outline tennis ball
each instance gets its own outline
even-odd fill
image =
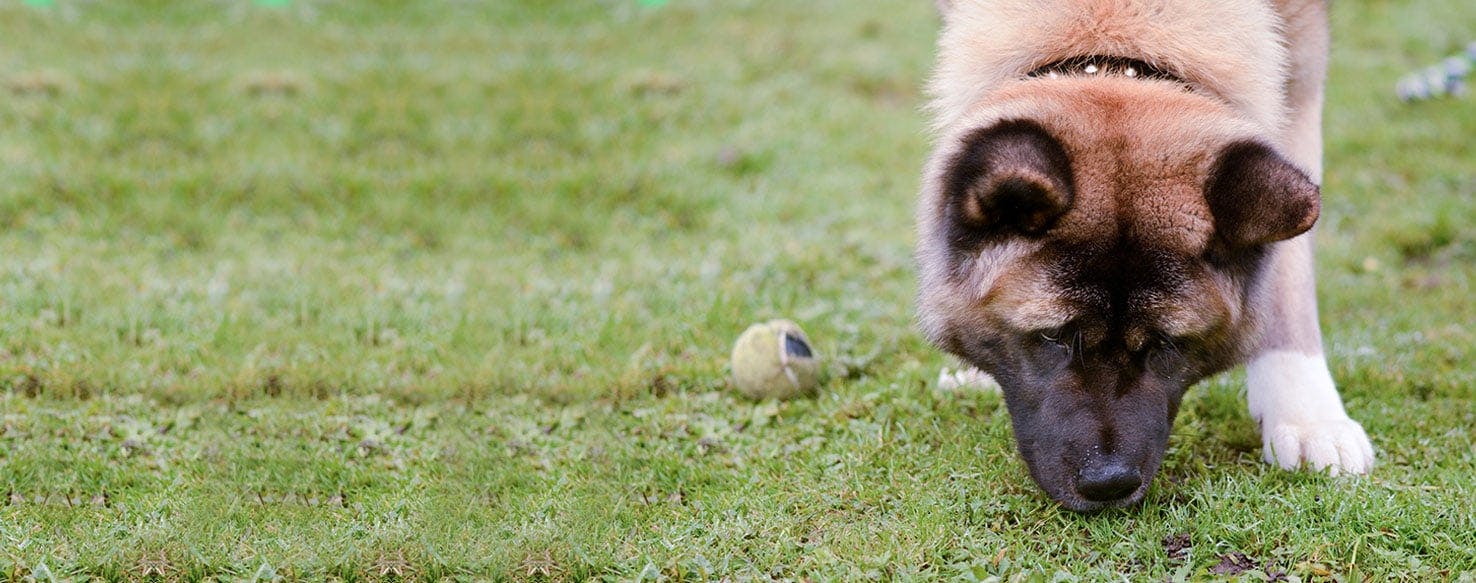
[[[754,399],[786,399],[809,392],[818,385],[819,369],[818,362],[803,331],[793,322],[781,319],[752,325],[741,334],[733,347],[731,363],[735,384],[744,395]]]

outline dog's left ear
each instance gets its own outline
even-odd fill
[[[1043,236],[1073,204],[1074,194],[1071,164],[1063,145],[1037,123],[1027,120],[1011,120],[978,130],[962,139],[963,147],[952,161],[944,180],[945,218],[956,230],[954,241],[961,241],[996,235]]]
[[[1232,246],[1243,247],[1266,244],[1293,238],[1311,229],[1320,214],[1320,189],[1304,173],[1269,147],[1258,142],[1237,142],[1222,150],[1206,185],[1205,196],[1214,221],[1217,236]]]

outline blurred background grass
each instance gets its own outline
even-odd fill
[[[812,29],[753,25],[815,19],[817,8],[734,2],[720,12],[680,3],[659,11],[612,3],[373,4],[303,3],[275,9],[240,3],[166,4],[158,20],[141,18],[142,9],[82,4],[43,10],[9,7],[4,58],[13,88],[4,115],[3,221],[4,377],[12,390],[59,395],[139,392],[172,401],[268,394],[391,393],[408,399],[534,392],[555,398],[600,396],[631,390],[626,366],[675,370],[682,382],[712,385],[727,341],[749,320],[779,313],[798,314],[816,327],[829,353],[889,353],[909,341],[908,209],[923,146],[916,85],[927,56],[931,16],[913,8],[905,21],[866,11],[833,11],[838,22]]]

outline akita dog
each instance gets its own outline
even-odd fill
[[[1322,166],[1320,124],[1328,42],[1326,3],[1322,0],[956,0],[939,2],[944,21],[931,88],[936,138],[918,205],[919,321],[931,342],[998,379],[1010,412],[1018,447],[1035,481],[1053,498],[1074,511],[1125,505],[1141,500],[1162,459],[1173,420],[1186,387],[1213,373],[1247,362],[1249,411],[1260,426],[1266,460],[1284,467],[1359,474],[1371,469],[1375,456],[1362,426],[1347,416],[1324,357],[1315,299],[1312,228],[1319,215]]]

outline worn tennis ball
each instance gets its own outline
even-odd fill
[[[793,322],[781,319],[752,325],[740,335],[733,348],[731,362],[735,384],[744,395],[754,399],[786,399],[807,393],[817,386],[819,378],[819,367],[817,359],[804,332]]]

